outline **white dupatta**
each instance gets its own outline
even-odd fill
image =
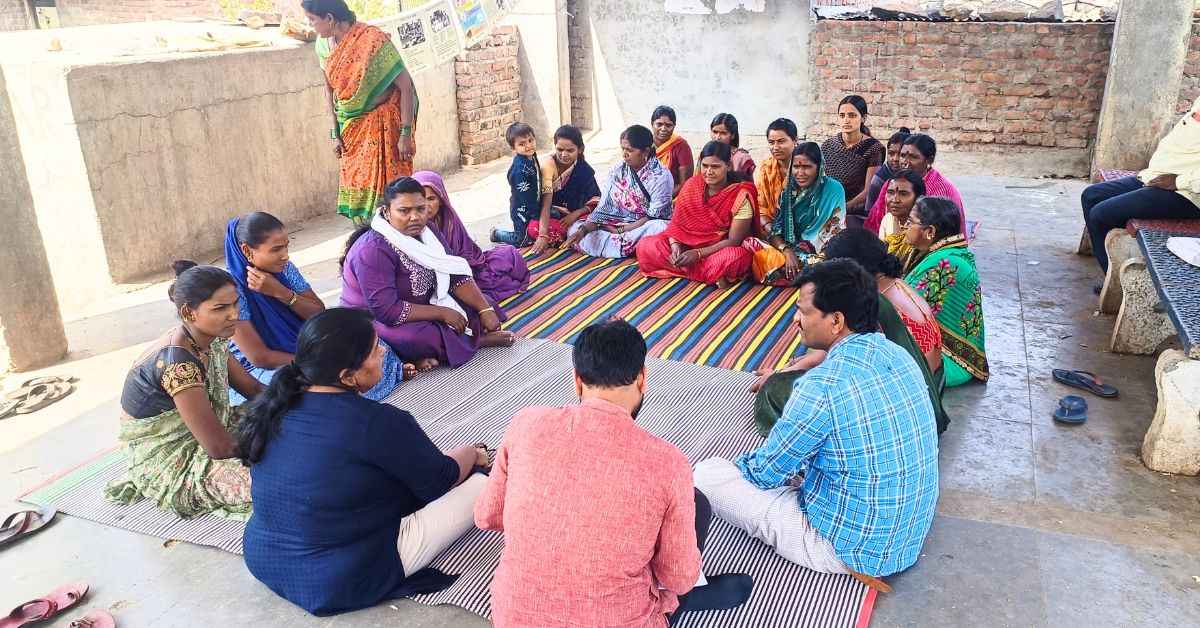
[[[380,214],[376,214],[371,223],[371,228],[382,235],[388,242],[419,265],[435,272],[436,278],[436,288],[430,304],[455,310],[467,318],[467,314],[449,292],[451,275],[472,276],[472,269],[465,259],[447,254],[443,245],[438,238],[428,226],[424,228],[419,239],[404,234],[392,227]],[[469,327],[466,334],[472,334]]]

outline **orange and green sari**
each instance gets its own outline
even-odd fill
[[[316,51],[335,99],[335,111],[344,148],[341,159],[338,201],[338,212],[356,222],[368,221],[387,184],[398,177],[412,175],[413,160],[400,158],[399,143],[402,123],[399,90],[389,90],[396,78],[406,70],[401,56],[387,34],[379,28],[357,21],[342,40],[335,45],[327,38],[318,38]],[[414,118],[417,104],[414,94]]]

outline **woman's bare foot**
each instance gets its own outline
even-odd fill
[[[418,372],[418,367],[414,364],[408,363],[404,363],[402,369],[403,379],[408,380],[413,378]]]
[[[434,358],[424,358],[426,359],[419,360],[413,365],[418,372],[427,372],[441,365],[438,360]]]
[[[718,289],[724,290],[728,289],[737,283],[729,279],[723,277],[718,280],[717,285]]]
[[[515,341],[515,334],[508,331],[496,331],[485,334],[480,338],[479,347],[508,347],[513,345]]]

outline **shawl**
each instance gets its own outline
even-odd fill
[[[335,98],[335,110],[339,123],[344,128],[351,120],[367,113],[372,105],[405,70],[405,66],[398,51],[385,31],[357,20],[341,41],[334,47],[330,39],[319,38],[316,45],[316,51]]]
[[[943,355],[977,379],[987,382],[989,369],[985,351],[985,334],[981,290],[974,255],[967,247],[965,236],[955,235],[943,239],[936,243],[904,279],[926,300],[937,319],[942,331]]]
[[[590,205],[594,206],[600,196],[600,190],[595,175],[595,170],[581,155],[573,165],[562,171],[558,171],[557,163],[552,155],[546,158],[558,175],[551,181],[542,183],[551,187],[552,196],[552,206],[562,207],[570,211],[574,211]]]
[[[779,200],[787,182],[788,176],[784,164],[772,157],[767,157],[755,170],[754,181],[757,191],[757,199],[761,220],[769,225],[774,219],[779,206]]]
[[[650,158],[636,174],[643,186],[638,185],[629,166],[622,162],[611,170],[599,203],[587,218],[591,222],[602,224],[619,224],[637,221],[644,217],[663,220],[671,218],[671,199],[674,183],[671,173],[655,158]]]
[[[427,226],[422,232],[419,240],[404,234],[393,227],[377,213],[371,223],[371,228],[385,238],[390,244],[410,258],[419,265],[434,271],[436,278],[436,290],[430,302],[432,304],[453,309],[466,317],[466,313],[449,292],[450,275],[472,276],[472,270],[465,259],[447,254],[444,247],[432,230]]]
[[[676,165],[671,160],[671,153],[675,145],[684,139],[680,135],[674,133],[664,143],[656,148],[656,157],[661,164],[669,170],[673,170]]]
[[[823,163],[814,183],[806,188],[800,189],[789,166],[786,186],[780,198],[778,212],[772,224],[771,235],[776,235],[792,246],[806,241],[812,244],[816,253],[824,246],[821,240],[822,233],[827,233],[825,225],[835,220],[841,225],[845,224],[846,203],[844,187],[836,180],[826,175]]]
[[[473,268],[483,264],[485,255],[481,248],[474,242],[450,201],[442,177],[434,171],[421,171],[413,174],[413,178],[423,186],[431,188],[440,200],[440,210],[434,221],[446,242],[446,249],[451,255],[463,258]]]
[[[730,230],[735,212],[744,200],[749,200],[757,218],[757,192],[753,184],[744,182],[730,184],[710,198],[705,198],[706,186],[703,177],[695,176],[684,183],[675,202],[674,214],[665,233],[672,239],[690,247],[708,246],[724,238]]]
[[[923,177],[926,188],[926,196],[939,196],[951,199],[960,209],[961,234],[966,235],[967,225],[961,197],[954,185],[936,169],[930,168]],[[881,189],[863,227],[874,232],[878,231],[886,211],[886,194],[891,182],[887,180]]]
[[[266,346],[272,350],[295,354],[299,331],[304,321],[286,304],[274,298],[250,289],[247,283],[247,271],[251,264],[242,251],[236,235],[237,228],[241,218],[234,218],[228,222],[224,245],[227,267],[235,282],[239,292],[245,300],[250,316],[249,321]],[[281,273],[274,273],[274,277],[287,287],[292,288]]]

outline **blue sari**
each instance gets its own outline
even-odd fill
[[[235,218],[228,223],[225,244],[225,253],[227,266],[234,280],[239,296],[239,318],[250,322],[266,346],[272,350],[295,354],[299,328],[305,323],[291,308],[281,301],[250,289],[246,279],[250,264],[237,241],[236,232],[240,218]],[[383,375],[377,385],[362,395],[374,401],[382,401],[403,381],[403,364],[393,351],[384,343],[386,349],[382,366]],[[311,287],[290,260],[282,272],[272,274],[280,283],[297,294],[309,291]],[[276,370],[255,366],[232,341],[230,347],[231,356],[238,360],[250,375],[264,384],[269,384]],[[230,401],[233,406],[242,404],[247,400],[230,387]]]

